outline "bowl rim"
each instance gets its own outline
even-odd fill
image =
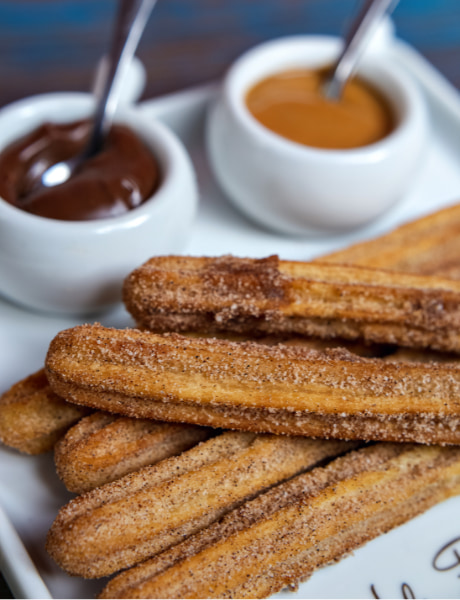
[[[149,148],[160,166],[160,183],[154,193],[139,206],[119,216],[90,220],[65,221],[31,214],[9,203],[0,196],[0,218],[12,220],[30,230],[42,229],[54,235],[83,234],[101,234],[111,231],[132,228],[156,216],[171,199],[175,181],[180,175],[180,171],[186,160],[185,152],[175,134],[160,122],[144,116],[141,110],[132,105],[122,105],[117,110],[114,121],[132,127],[135,132]],[[18,100],[0,109],[0,129],[3,122],[31,117],[37,110],[40,114],[39,122],[53,119],[53,115],[46,116],[57,103],[63,113],[70,108],[66,105],[71,104],[71,110],[77,110],[90,114],[94,101],[92,94],[79,92],[53,92],[31,96]],[[81,113],[68,119],[59,119],[60,122],[81,118]],[[39,125],[35,124],[29,130],[31,131]],[[0,144],[0,152],[6,145]]]
[[[313,47],[318,47],[338,55],[343,41],[339,37],[325,35],[297,35],[281,37],[264,42],[246,51],[231,65],[224,79],[222,87],[222,95],[225,103],[238,123],[255,139],[264,147],[300,159],[314,159],[335,164],[339,161],[343,163],[371,163],[379,160],[387,154],[416,128],[427,121],[427,111],[421,92],[412,77],[393,62],[389,63],[376,53],[370,53],[363,58],[356,72],[365,79],[370,68],[387,76],[401,95],[404,103],[402,113],[396,126],[387,136],[369,145],[348,149],[327,149],[308,146],[288,139],[268,129],[253,116],[246,105],[245,96],[249,89],[271,73],[281,72],[287,67],[271,65],[268,71],[262,76],[255,76],[240,89],[238,81],[243,70],[255,63],[266,60],[267,55],[275,54],[280,48],[285,50],[291,46],[296,50],[307,50]],[[373,85],[385,96],[393,107],[395,103],[385,90],[372,81]],[[331,64],[320,60],[315,66]],[[279,62],[287,64],[285,58]]]

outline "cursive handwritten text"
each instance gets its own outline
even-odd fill
[[[403,583],[401,586],[402,598],[405,599],[415,599],[416,597],[412,589],[407,583]],[[371,587],[371,591],[375,599],[380,599],[380,597],[377,593],[374,585],[372,583]]]
[[[436,554],[432,563],[433,568],[438,571],[447,571],[460,567],[460,537],[458,537],[445,544]],[[458,576],[460,578],[460,572]]]
[[[441,547],[436,553],[432,561],[432,566],[436,571],[443,572],[450,571],[457,568],[459,569],[458,576],[460,579],[460,536],[453,539]],[[415,599],[416,597],[412,588],[407,583],[403,583],[401,586],[402,599]],[[381,599],[372,583],[370,587],[372,595],[376,599]]]

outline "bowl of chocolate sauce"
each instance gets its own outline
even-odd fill
[[[138,207],[153,195],[160,185],[161,177],[160,167],[156,158],[149,148],[128,126],[117,123],[113,125],[101,150],[97,155],[85,161],[71,178],[57,186],[45,187],[39,184],[39,175],[51,166],[79,155],[84,151],[91,131],[91,119],[63,123],[46,122],[13,142],[0,152],[0,197],[12,205],[31,214],[47,218],[65,221],[87,221],[121,216]]]
[[[62,184],[52,187],[37,186],[38,175],[52,165],[77,155],[83,150],[90,134],[93,99],[89,94],[59,93],[33,97],[14,103],[0,111],[0,294],[28,308],[57,314],[80,315],[102,312],[120,301],[122,280],[131,270],[152,255],[179,252],[185,246],[196,210],[197,198],[196,178],[189,158],[179,139],[162,124],[148,119],[133,106],[121,105],[101,152],[83,163],[73,176]]]
[[[428,129],[428,118],[424,99],[414,80],[386,55],[383,48],[389,39],[379,38],[379,44],[364,55],[355,75],[347,84],[339,101],[326,98],[324,91],[331,68],[340,52],[341,40],[328,36],[295,36],[267,42],[248,51],[233,64],[224,79],[219,96],[208,117],[207,128],[208,157],[217,180],[229,200],[250,219],[266,228],[290,235],[321,235],[361,227],[380,216],[402,198],[422,164]]]

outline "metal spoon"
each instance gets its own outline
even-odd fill
[[[365,47],[372,37],[378,25],[384,16],[391,13],[397,4],[399,0],[366,0],[353,23],[345,39],[343,50],[333,68],[332,73],[328,81],[324,87],[324,93],[327,98],[333,100],[339,100],[342,94],[344,86],[354,71]]]
[[[57,163],[46,169],[36,181],[36,187],[52,187],[66,181],[84,161],[98,153],[101,149],[112,124],[121,89],[119,79],[123,76],[132,60],[148,19],[157,0],[120,0],[118,11],[109,54],[106,61],[98,87],[99,93],[96,98],[96,107],[93,119],[92,131],[86,147],[82,153],[68,160]]]

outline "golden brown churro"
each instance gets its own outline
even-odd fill
[[[115,577],[104,589],[99,598],[262,598],[307,579],[316,569],[340,558],[372,539],[403,523],[437,503],[460,492],[460,449],[386,444],[378,444],[336,459],[326,467],[314,469],[276,487],[228,514],[221,520],[160,555]]]
[[[452,353],[444,353],[414,349],[406,348],[399,348],[397,346],[393,352],[389,352],[383,357],[386,361],[399,362],[417,362],[424,363],[428,362],[439,363],[451,363],[454,365],[460,366],[460,356]]]
[[[460,203],[428,215],[403,225],[387,234],[371,240],[362,242],[320,258],[319,261],[337,263],[359,265],[368,267],[388,269],[395,271],[425,275],[433,275],[460,280]]]
[[[207,526],[246,500],[324,459],[344,451],[349,447],[348,443],[319,441],[300,438],[285,438],[236,432],[226,432],[181,454],[87,493],[73,500],[60,511],[48,535],[47,549],[59,565],[70,573],[88,577],[104,576],[137,563],[179,542],[189,535]]]
[[[81,493],[110,482],[148,465],[152,465],[166,458],[176,455],[213,435],[215,430],[203,427],[116,416],[101,412],[96,412],[82,419],[68,431],[64,437],[55,444],[54,453],[57,473],[67,488],[72,492]]]
[[[124,283],[124,299],[126,306],[141,327],[156,331],[174,331],[227,332],[255,335],[278,334],[298,334],[330,339],[336,338],[460,352],[460,282],[439,278],[418,276],[344,265],[282,261],[275,256],[264,259],[244,259],[227,256],[219,258],[169,257],[153,258],[131,274]]]
[[[130,416],[254,431],[331,438],[451,444],[460,444],[460,366],[455,364],[433,363],[387,362],[381,359],[364,359],[343,350],[318,351],[292,346],[269,347],[251,343],[237,343],[224,340],[188,338],[174,334],[156,334],[134,330],[107,329],[99,325],[86,325],[61,332],[51,343],[46,362],[49,381],[55,391],[76,403]]]
[[[38,454],[51,450],[56,442],[65,432],[69,428],[81,418],[88,414],[89,410],[66,402],[52,391],[48,383],[44,370],[42,369],[18,382],[0,397],[0,440],[6,445],[28,454]]]

